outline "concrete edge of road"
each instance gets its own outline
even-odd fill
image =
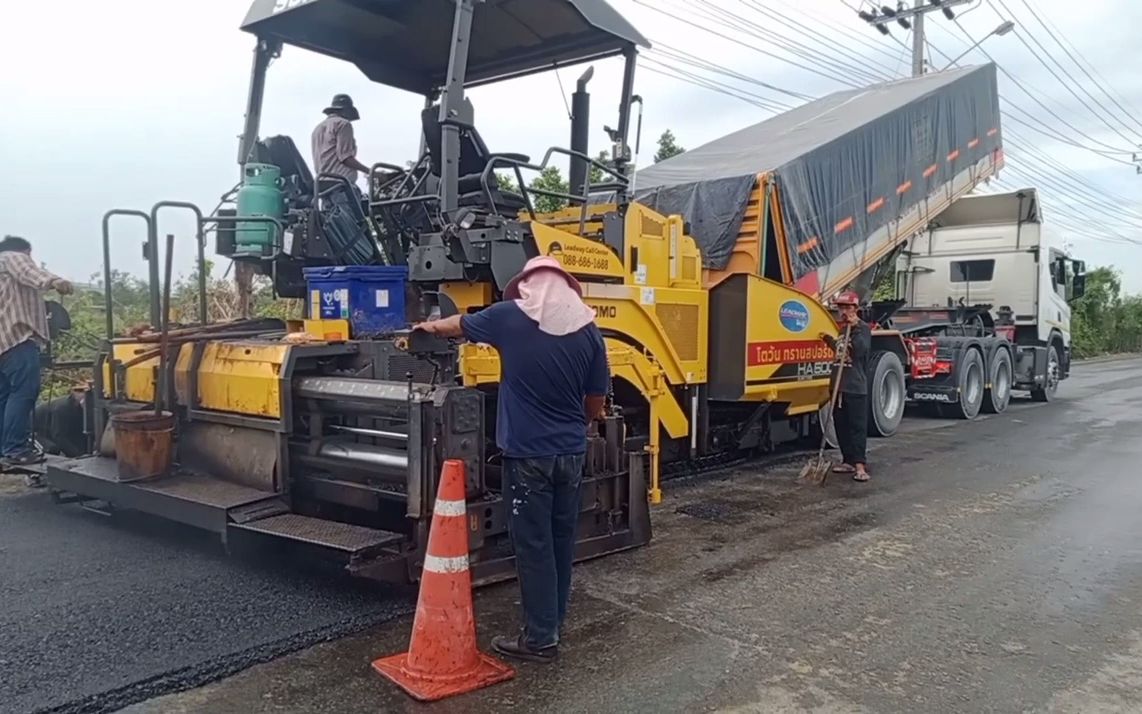
[[[1075,365],[1083,365],[1098,364],[1108,362],[1112,362],[1123,361],[1142,357],[1142,353],[1118,353],[1089,358],[1079,359],[1074,360]]]

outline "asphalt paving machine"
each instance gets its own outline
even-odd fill
[[[109,223],[125,215],[147,223],[153,325],[162,322],[157,219],[165,209],[195,212],[201,269],[208,230],[215,232],[218,253],[272,280],[277,295],[304,299],[307,318],[295,326],[254,321],[186,327],[169,333],[165,352],[156,334],[117,337],[110,316],[89,419],[93,456],[50,466],[45,479],[59,499],[136,510],[217,532],[229,543],[247,539],[285,541],[341,560],[354,575],[409,582],[419,576],[440,464],[459,458],[467,467],[472,569],[477,583],[511,576],[513,571],[494,429],[498,355],[488,346],[447,341],[408,330],[416,321],[478,310],[498,300],[507,281],[534,255],[553,255],[579,278],[605,337],[614,382],[604,418],[591,426],[576,557],[582,559],[644,544],[651,538],[649,503],[661,500],[661,476],[676,469],[718,464],[811,435],[828,392],[831,354],[816,335],[838,333],[828,309],[792,287],[746,272],[709,290],[703,278],[702,257],[682,217],[657,213],[632,199],[629,135],[638,49],[648,41],[602,0],[255,0],[242,27],[257,36],[240,158],[243,180],[233,201],[210,216],[187,204],[161,203],[150,212],[112,211],[104,221],[105,271],[111,273]],[[290,138],[259,135],[267,68],[287,45],[352,62],[377,83],[424,95],[422,156],[409,164],[377,164],[370,173],[367,195],[337,176],[314,175]],[[600,163],[589,154],[589,69],[579,81],[569,149],[551,148],[538,162],[522,154],[492,153],[480,136],[466,88],[609,58],[620,58],[624,67],[616,128],[608,130],[612,160]],[[129,481],[118,467],[110,418],[154,402],[156,393],[175,416],[175,466],[158,478]],[[565,193],[528,188],[526,176],[566,159],[572,187]],[[388,276],[380,283],[342,287],[318,282],[360,273]],[[535,210],[539,195],[566,203],[553,214]],[[200,285],[200,316],[206,316],[205,286]],[[514,192],[501,178],[514,175]]]

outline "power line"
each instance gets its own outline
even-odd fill
[[[1011,130],[1006,130],[1004,134],[1004,142],[1012,146],[1021,153],[1025,153],[1045,165],[1050,169],[1070,179],[1091,198],[1097,201],[1108,199],[1113,202],[1117,210],[1133,214],[1132,221],[1142,221],[1142,214],[1124,206],[1132,201],[1092,184],[1086,179],[1047,154],[1038,148],[1033,148],[1030,143],[1025,143],[1025,138]]]
[[[1142,127],[1142,123],[1135,119],[1140,112],[1135,108],[1123,97],[1106,84],[1110,84],[1092,63],[1086,59],[1079,49],[1069,41],[1063,33],[1054,24],[1049,17],[1039,17],[1039,21],[1048,27],[1048,32],[1055,38],[1088,78],[1106,94],[1125,114],[1133,119]],[[1074,54],[1067,50],[1068,46]]]
[[[883,82],[886,78],[873,72],[861,69],[855,69],[810,47],[798,42],[784,37],[732,11],[715,5],[707,0],[687,0],[685,8],[710,21],[736,32],[750,31],[756,37],[769,39],[774,45],[790,54],[815,64],[834,73],[831,77],[838,81],[852,81],[846,78],[846,72],[857,74],[860,81]],[[705,11],[695,10],[694,5],[705,7]]]
[[[881,44],[854,30],[837,24],[826,18],[808,13],[814,17],[817,22],[837,32],[885,55],[890,60],[894,61],[898,58],[889,51],[884,49]],[[850,10],[855,14],[863,5],[854,7],[845,0],[839,0],[841,4]],[[875,9],[877,9],[874,3],[866,1]]]
[[[1031,15],[1063,51],[1075,66],[1080,69],[1090,82],[1101,89],[1107,97],[1121,112],[1138,126],[1142,128],[1142,123],[1106,90],[1079,61],[1067,46],[1038,13],[1026,0],[1020,0]],[[1078,84],[1093,101],[1097,101],[1082,82]],[[1128,130],[1133,131],[1135,129],[1128,128]],[[1103,107],[1109,114],[1110,112]]]
[[[1004,109],[1003,116],[1008,119],[1055,140],[1096,154],[1105,159],[1128,166],[1135,166],[1132,162],[1116,157],[1126,152],[1117,150],[1113,151],[1092,147],[1062,135],[1033,113],[1027,110],[1007,96],[1001,95],[1001,99],[1012,109],[1019,112],[1029,119],[1023,120],[1013,117]],[[1018,80],[1013,78],[1007,70],[988,53],[980,47],[976,47],[996,66],[998,70],[1019,84]],[[933,44],[929,43],[930,49],[954,66],[958,66],[960,60],[952,61],[952,57],[942,51]],[[1092,138],[1078,130],[1065,120],[1061,121],[1069,127],[1090,140]],[[977,44],[969,33],[961,26],[957,25],[973,44]],[[1023,92],[1042,105],[1029,91],[1023,88]],[[1047,107],[1048,111],[1057,118],[1062,119]],[[1034,122],[1045,128],[1037,127],[1029,122]]]
[[[661,8],[644,0],[631,0],[633,2],[691,27],[696,28],[763,55],[773,58],[830,80],[841,83],[854,88],[860,85],[843,78],[838,79],[835,75],[830,75],[811,66],[805,65],[777,54],[765,50],[744,41],[675,14]]]
[[[1016,77],[997,61],[981,45],[976,49],[986,56],[988,60],[995,64],[999,71],[1017,86],[1032,100],[1052,116],[1077,134],[1094,143],[1102,146],[1111,153],[1130,155],[1131,151],[1122,149],[1105,143],[1091,136],[1062,117],[1032,92]],[[974,46],[977,40],[957,21],[955,24]]]
[[[1007,103],[1011,109],[1030,117],[1031,121],[1024,120],[1014,116],[1005,110],[1000,111],[1004,119],[1018,124],[1061,143],[1093,153],[1109,161],[1129,166],[1134,166],[1131,162],[1117,157],[1111,153],[1082,144],[1060,134],[1036,117],[1007,99]],[[1030,122],[1036,122],[1047,129],[1041,129]]]
[[[1016,29],[1014,33],[1023,45],[1079,103],[1101,122],[1131,145],[1136,145],[1138,140],[1125,135],[1119,128],[1109,122],[1073,89],[1035,50],[1024,36],[1024,33]],[[1117,118],[1081,84],[1071,74],[1067,68],[1054,57],[1043,45],[1033,33],[1026,33],[1034,44],[1047,55],[1069,80],[1076,85],[1100,108],[1112,118]],[[1008,13],[1009,19],[1015,16],[1004,0],[995,0]],[[999,14],[990,0],[989,5]]]
[[[655,41],[651,55],[662,54],[668,58],[698,68],[706,69],[721,75],[759,86],[785,95],[803,101],[814,99],[813,96],[778,86],[750,77],[723,65],[718,64],[666,44]]]
[[[725,85],[711,80],[700,78],[681,70],[650,60],[651,64],[644,64],[642,69],[661,75],[740,100],[773,113],[777,113],[784,110],[757,95],[746,92],[741,92],[730,89]]]
[[[1008,144],[1028,163],[1007,167],[1011,177],[1039,186],[1044,193],[1060,194],[1060,201],[1052,201],[1051,212],[1059,225],[1076,235],[1114,244],[1142,245],[1142,240],[1133,236],[1142,215],[1127,207],[1130,202],[1120,197],[1117,205],[1107,205],[1107,199],[1115,198],[1037,148],[1034,141],[1025,139],[1012,130],[1004,133],[1013,139]],[[655,43],[664,51],[649,70],[747,103],[770,112],[790,108],[783,102],[746,90],[736,83],[747,83],[800,100],[811,100],[811,96],[765,83],[681,49]],[[1005,119],[1058,142],[1094,153],[1106,160],[1133,166],[1120,157],[1123,152],[1087,134],[1059,115],[1021,81],[997,63],[1000,70],[1028,96],[1063,125],[1062,129],[1040,120],[1041,113],[1032,113],[1006,98],[1004,103],[1027,119],[1003,111]],[[694,20],[694,16],[727,30],[762,29],[754,21],[722,8],[712,7],[708,0],[697,0],[699,8],[690,7],[687,18],[640,0],[632,0],[679,22],[768,56],[774,56],[719,30]],[[829,70],[837,67],[849,77],[854,77],[853,53],[833,55],[813,73],[852,86],[852,80],[846,81],[830,75]],[[780,21],[754,0],[737,0],[792,32],[806,26],[797,20]],[[781,38],[784,47],[794,46],[804,56],[805,52],[819,53],[821,49]],[[886,68],[874,59],[865,59],[865,69],[875,73]],[[818,32],[804,32],[815,43],[828,42],[828,37]],[[1062,134],[1067,128],[1096,145],[1092,146]],[[776,56],[779,60],[808,71],[812,70],[789,58]],[[948,57],[929,42],[929,51]],[[714,74],[728,80],[724,83],[702,73]],[[975,41],[962,26],[957,25],[969,40]],[[893,41],[907,49],[907,45],[894,36]],[[982,6],[980,0],[968,12]],[[995,62],[988,52],[982,51],[990,61]],[[997,183],[1009,184],[1007,179],[998,179]],[[879,51],[895,59],[895,54]]]
[[[778,47],[795,56],[827,68],[836,73],[833,78],[846,77],[846,72],[857,75],[862,81],[881,82],[888,78],[860,68],[853,68],[842,61],[838,61],[807,46],[788,39],[738,14],[713,4],[707,0],[687,0],[687,9],[730,30],[741,32],[744,28],[761,37],[768,38]],[[704,7],[706,11],[695,11],[692,6],[696,4]]]
[[[758,13],[796,32],[815,38],[819,38],[823,43],[829,43],[833,40],[811,26],[800,22],[788,15],[784,16],[772,10],[766,8],[757,0],[738,0],[739,3],[753,9]],[[838,55],[849,58],[850,61],[866,64],[876,64],[858,53],[838,45],[834,44],[832,48]],[[890,73],[885,77],[878,77],[882,80],[891,78],[895,73]],[[888,69],[882,65],[878,65],[886,70]]]

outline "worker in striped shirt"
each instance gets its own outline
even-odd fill
[[[54,290],[63,295],[72,294],[73,288],[70,282],[39,267],[31,257],[31,245],[23,238],[7,235],[0,243],[0,467],[29,465],[41,461],[43,457],[34,447],[31,436],[32,416],[41,385],[41,348],[50,340],[43,291]]]

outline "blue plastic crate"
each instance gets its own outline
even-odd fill
[[[331,267],[305,268],[303,272],[307,283],[309,298],[309,314],[312,319],[345,319],[350,323],[351,338],[360,339],[382,335],[408,327],[405,300],[408,271],[406,266],[341,266]]]

